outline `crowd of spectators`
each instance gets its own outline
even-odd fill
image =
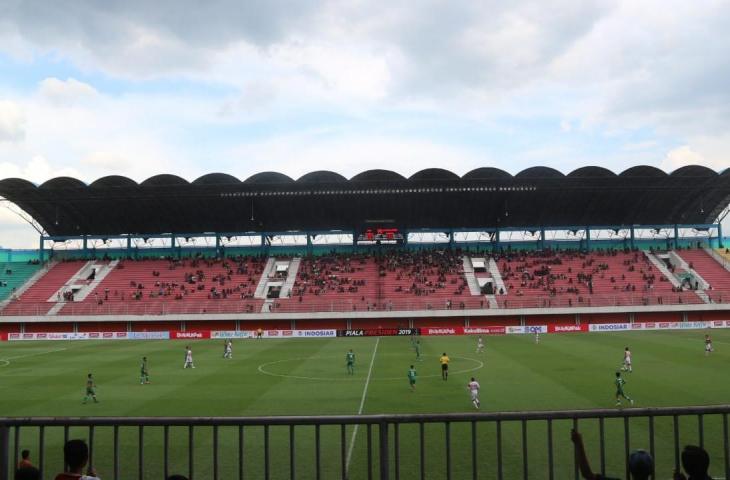
[[[353,310],[371,310],[375,309],[392,310],[395,303],[404,298],[418,297],[462,295],[467,286],[463,271],[462,253],[458,251],[437,251],[429,250],[417,251],[391,250],[378,255],[350,254],[332,254],[324,256],[305,258],[301,263],[290,296],[301,302],[308,296],[320,297],[335,294],[351,300]],[[450,298],[445,301],[446,308],[451,308],[453,304],[464,308],[464,302],[453,302]]]
[[[199,298],[204,297],[209,300],[224,299],[253,299],[256,283],[264,268],[266,257],[241,256],[229,258],[198,258],[181,259],[169,258],[165,259],[165,270],[179,272],[177,275],[163,274],[160,270],[152,269],[150,273],[152,278],[141,276],[137,279],[129,280],[128,288],[105,288],[103,299],[97,291],[94,298],[100,305],[107,301],[143,300],[161,298],[176,300],[183,300],[190,297]],[[118,262],[116,269],[121,270],[128,268],[128,260]],[[145,262],[145,260],[138,260],[134,262]]]
[[[100,480],[93,466],[89,464],[89,448],[84,440],[75,439],[67,441],[64,445],[64,471],[56,476],[54,480]],[[706,450],[698,446],[686,445],[681,453],[681,465],[683,471],[674,470],[672,480],[713,480],[709,474],[710,458]],[[571,433],[571,440],[574,446],[575,464],[583,479],[588,480],[619,480],[593,471],[586,451],[582,436],[577,430],[573,429]],[[627,462],[630,480],[647,480],[655,475],[655,461],[649,452],[639,449],[630,453]],[[31,463],[29,450],[22,450],[22,459],[15,470],[14,476],[15,480],[37,480],[41,478],[41,472]],[[171,475],[165,480],[187,480],[185,476],[179,475]]]

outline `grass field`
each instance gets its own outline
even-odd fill
[[[0,416],[238,416],[349,414],[398,413],[474,412],[465,385],[472,374],[482,385],[482,411],[613,408],[613,375],[621,363],[624,346],[632,347],[635,372],[626,375],[626,391],[636,399],[636,407],[720,404],[730,403],[730,331],[713,330],[715,353],[705,357],[702,331],[643,332],[543,335],[536,346],[532,335],[488,337],[486,352],[477,355],[474,337],[422,337],[424,361],[416,362],[410,338],[397,337],[234,341],[234,359],[223,360],[223,341],[190,341],[197,369],[182,369],[185,341],[7,342],[0,345]],[[506,424],[502,425],[505,478],[522,478],[520,424]],[[546,478],[547,447],[545,422],[528,426],[530,478]],[[656,419],[657,478],[670,478],[673,465],[671,419]],[[569,439],[570,422],[556,422],[554,429],[556,478],[572,478],[572,449]],[[453,478],[466,478],[470,471],[469,425],[452,425]],[[401,478],[418,478],[417,426],[403,426],[400,432]],[[219,451],[221,478],[237,478],[238,429],[221,427]],[[428,478],[444,478],[443,425],[426,426]],[[480,478],[495,478],[496,456],[494,425],[484,425],[478,428]],[[271,428],[272,478],[289,478],[288,428]],[[623,420],[608,420],[607,469],[619,477],[623,474]],[[145,433],[145,479],[161,478],[162,429],[146,428]],[[340,459],[339,428],[322,429],[324,478],[339,478]],[[210,478],[212,437],[209,427],[195,429],[195,478]],[[297,432],[297,478],[313,478],[313,429],[301,427]],[[246,478],[262,478],[262,429],[252,427],[246,434]],[[111,428],[95,429],[95,465],[102,478],[112,478]],[[717,472],[722,471],[722,431],[719,417],[705,417],[705,443]],[[364,427],[353,437],[353,427],[347,427],[347,446],[355,438],[349,478],[365,478],[366,435]],[[123,478],[136,478],[137,430],[130,428],[121,430]],[[62,429],[46,429],[46,478],[61,468]],[[173,426],[171,441],[172,471],[187,473],[187,430]],[[647,420],[631,420],[631,448],[648,447]],[[597,421],[581,425],[594,466],[598,466]],[[85,375],[94,372],[100,404],[82,404]],[[680,442],[697,443],[697,419],[680,422]],[[20,448],[30,448],[37,457],[37,429],[22,428]],[[452,358],[449,381],[441,381],[438,356],[445,351]],[[139,385],[140,357],[148,356],[152,383]],[[355,376],[346,376],[344,354],[351,347],[357,355]],[[416,392],[411,392],[405,375],[410,364],[415,364],[419,375]],[[70,437],[85,437],[88,430],[73,428]]]

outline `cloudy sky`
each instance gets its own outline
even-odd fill
[[[720,171],[730,165],[730,31],[729,1],[412,1],[249,0],[245,1],[71,1],[1,0],[0,5],[0,178],[21,177],[38,183],[63,174],[89,181],[110,174],[128,175],[139,182],[157,173],[174,173],[190,180],[217,170],[243,179],[258,171],[276,170],[295,178],[311,170],[328,169],[350,176],[370,168],[391,168],[407,176],[426,167],[446,167],[460,174],[481,166],[495,166],[514,173],[533,165],[547,165],[566,173],[583,165],[601,165],[618,172],[640,163],[670,171],[686,164],[703,164]],[[6,209],[0,207],[0,246],[36,246],[37,234]]]

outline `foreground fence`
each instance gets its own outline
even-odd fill
[[[11,466],[18,463],[20,449],[30,448],[45,479],[62,470],[61,444],[70,438],[84,438],[90,446],[90,460],[103,479],[163,478],[172,473],[183,473],[191,479],[351,478],[388,479],[568,478],[579,478],[569,437],[571,427],[582,431],[596,471],[629,478],[627,458],[633,448],[645,448],[655,459],[658,478],[670,478],[670,471],[679,467],[682,444],[689,443],[702,446],[710,452],[713,478],[730,478],[730,455],[728,445],[728,417],[730,405],[697,407],[456,414],[331,416],[313,417],[176,417],[0,418],[0,478],[9,478]]]

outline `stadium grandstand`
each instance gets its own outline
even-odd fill
[[[275,172],[262,172],[242,181],[225,174],[208,174],[190,183],[173,175],[157,175],[139,184],[123,176],[104,177],[88,185],[74,178],[56,178],[38,186],[21,179],[0,180],[0,194],[30,215],[41,234],[36,258],[13,263],[11,252],[2,260],[2,331],[23,333],[44,317],[65,330],[85,329],[84,324],[113,316],[133,328],[160,328],[169,317],[182,329],[210,320],[231,328],[241,328],[240,322],[275,322],[279,325],[344,328],[352,325],[421,326],[434,322],[449,326],[525,322],[530,315],[550,314],[555,322],[611,322],[636,314],[648,319],[655,311],[674,319],[710,319],[722,314],[730,297],[730,280],[721,226],[730,198],[730,175],[694,165],[667,174],[653,167],[637,166],[618,174],[599,167],[584,167],[565,175],[546,167],[529,168],[513,176],[496,168],[479,168],[460,177],[444,169],[426,169],[406,178],[392,171],[371,170],[348,179],[330,171],[311,172],[296,180]]]
[[[0,179],[0,198],[19,207],[40,235],[37,251],[0,250],[0,373],[7,386],[38,374],[57,390],[82,368],[86,389],[83,408],[67,392],[48,403],[31,390],[14,389],[0,402],[19,416],[0,418],[0,478],[18,461],[19,452],[29,441],[39,453],[41,473],[62,460],[44,452],[79,432],[91,446],[86,459],[110,478],[164,478],[179,470],[193,478],[579,478],[570,438],[583,449],[578,424],[600,459],[600,471],[630,469],[629,452],[639,441],[666,469],[679,468],[680,446],[692,431],[730,475],[725,370],[705,331],[730,328],[730,252],[721,227],[730,207],[730,172],[689,165],[670,173],[640,165],[619,174],[591,165],[565,175],[549,167],[533,167],[514,175],[495,168],[480,168],[459,176],[445,169],[425,169],[407,178],[388,170],[368,170],[349,179],[330,171],[311,172],[296,180],[277,172],[262,172],[243,181],[217,172],[190,182],[172,174],[158,175],[139,183],[122,176],[108,176],[87,184],[75,178],[55,178],[39,185],[17,178]],[[616,387],[616,407],[635,405],[623,389],[624,373],[645,403],[629,410],[597,408],[613,396],[596,394],[595,379]],[[448,383],[458,382],[459,401],[469,387],[469,408],[480,409],[479,386],[478,375],[495,406],[487,412],[456,413]],[[142,361],[139,394],[120,370]],[[80,347],[40,348],[46,340],[91,340]],[[633,373],[627,337],[638,357],[650,358]],[[233,340],[246,361],[231,373]],[[105,374],[109,397],[100,389],[98,407],[95,380]],[[498,386],[487,383],[500,377],[511,394],[504,400]],[[701,329],[699,358],[688,345]],[[148,356],[161,374],[150,382]],[[187,341],[174,352],[168,346],[173,338]],[[623,354],[621,368],[605,358]],[[663,367],[676,358],[677,374]],[[369,387],[373,390],[369,408],[364,408]],[[347,374],[336,364],[347,357]],[[11,370],[21,359],[31,366]],[[430,360],[419,364],[423,347]],[[414,403],[421,388],[430,392]],[[475,354],[470,336],[479,336]],[[542,333],[563,333],[544,340]],[[706,368],[707,382],[696,374]]]

